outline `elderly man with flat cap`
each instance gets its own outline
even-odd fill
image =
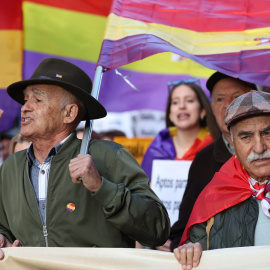
[[[235,99],[226,110],[225,121],[227,126],[230,131],[235,151],[235,155],[226,162],[198,197],[180,243],[180,246],[174,250],[175,255],[177,259],[182,265],[184,269],[190,269],[198,265],[203,250],[212,249],[249,246],[255,246],[270,245],[270,233],[269,229],[270,223],[270,94],[259,91],[252,91]]]
[[[218,125],[222,133],[221,136],[212,143],[197,153],[194,160],[191,165],[189,172],[187,185],[186,188],[179,211],[179,220],[172,226],[169,238],[171,240],[170,249],[172,251],[178,246],[188,220],[195,202],[200,193],[209,182],[210,182],[214,175],[234,153],[234,150],[230,134],[225,124],[224,117],[226,109],[232,101],[239,96],[257,88],[254,84],[234,78],[219,72],[215,72],[207,81],[206,85],[211,94],[212,100],[212,109]]]
[[[91,96],[92,82],[86,73],[74,64],[60,59],[48,58],[42,61],[35,71],[30,79],[14,83],[7,88],[7,92],[13,99],[22,104],[21,113],[21,134],[30,139],[32,143],[29,148],[10,156],[3,164],[0,170],[0,247],[22,246],[73,247],[135,247],[135,240],[146,246],[155,246],[163,244],[168,237],[170,224],[166,210],[162,203],[149,187],[148,178],[140,166],[128,151],[120,145],[110,141],[96,140],[91,141],[87,155],[79,155],[81,140],[77,139],[75,129],[81,120],[102,118],[106,116],[106,111],[102,105]],[[3,252],[0,248],[0,259],[4,256]]]

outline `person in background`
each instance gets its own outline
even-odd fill
[[[85,123],[86,125],[85,121],[81,121],[77,127],[76,130],[78,140],[79,139],[83,139],[84,132],[85,128]],[[91,136],[91,140],[96,139],[101,139],[101,137],[98,132],[97,132],[93,130],[92,129]]]
[[[74,64],[64,60],[55,58],[45,58],[36,69],[30,79],[12,83],[7,89],[9,96],[22,105],[21,112],[21,134],[31,140],[31,144],[29,148],[13,154],[4,162],[0,168],[0,248],[23,246],[42,247],[108,247],[135,248],[135,240],[143,244],[153,246],[166,243],[170,229],[170,221],[165,207],[149,186],[149,179],[132,155],[122,146],[111,141],[99,140],[91,140],[86,155],[80,155],[81,142],[76,135],[76,128],[82,120],[98,119],[106,116],[107,112],[103,106],[91,95],[92,81],[84,71]],[[4,258],[4,250],[0,249],[0,259]]]
[[[202,254],[202,250],[252,246],[261,246],[270,245],[270,236],[269,232],[270,218],[270,94],[265,92],[253,90],[240,96],[234,100],[228,107],[225,114],[225,122],[231,135],[231,140],[235,150],[235,155],[228,160],[214,176],[211,181],[200,194],[194,206],[189,220],[182,237],[179,247],[174,250],[175,257],[182,265],[182,269],[190,269],[198,266]]]
[[[216,138],[219,136],[220,132],[211,109],[210,102],[201,87],[196,83],[200,80],[196,78],[193,78],[182,81],[169,82],[169,93],[166,110],[166,124],[167,128],[159,132],[147,150],[143,158],[142,167],[145,171],[151,180],[152,166],[153,160],[157,159],[172,160],[193,160],[197,152],[212,142]],[[170,251],[170,239],[164,245],[156,248],[156,249],[164,251]]]
[[[3,162],[2,151],[1,140],[0,142],[0,167],[2,163]],[[0,120],[4,112],[1,108],[0,111]],[[0,138],[1,139],[1,136]]]
[[[31,142],[30,140],[20,134],[17,134],[11,139],[9,147],[9,155],[11,155],[17,152],[28,148]]]
[[[152,166],[153,160],[157,159],[170,160],[193,160],[196,153],[210,143],[219,136],[220,132],[211,109],[210,102],[203,91],[200,86],[196,84],[200,80],[196,78],[193,78],[181,81],[174,81],[169,83],[169,95],[167,100],[166,115],[166,129],[160,131],[148,148],[143,158],[142,167],[151,180]]]
[[[3,114],[4,113],[2,109],[0,109],[0,120]],[[0,167],[2,163],[3,162],[2,159],[1,154],[0,157]],[[1,147],[1,142],[0,145]]]
[[[2,132],[4,133],[0,133],[0,158],[2,161],[3,162],[8,158],[9,154],[9,147],[12,136],[9,132]]]
[[[126,135],[123,131],[114,129],[113,129],[111,130],[110,130],[102,132],[99,133],[101,138],[101,139],[106,140],[114,141],[114,137],[126,137]]]
[[[169,243],[171,240],[170,250],[173,251],[178,245],[192,210],[194,204],[197,198],[206,185],[210,182],[214,175],[222,166],[234,153],[234,148],[232,144],[231,137],[224,120],[225,111],[231,102],[239,96],[257,88],[254,84],[240,80],[219,72],[215,72],[207,81],[206,85],[211,94],[212,100],[212,109],[219,127],[222,133],[215,141],[197,153],[194,160],[191,165],[189,172],[187,186],[180,205],[178,221],[173,224],[169,238]]]
[[[83,139],[84,131],[84,127],[82,130],[81,128],[76,130],[78,140],[79,139]],[[93,130],[92,129],[91,136],[91,140],[96,139],[101,139],[101,138],[100,134],[96,132]]]

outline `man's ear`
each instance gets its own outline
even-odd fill
[[[70,123],[74,122],[77,116],[78,116],[79,110],[78,105],[76,104],[69,104],[65,106],[64,113],[64,123]]]

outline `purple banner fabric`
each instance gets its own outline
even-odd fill
[[[6,89],[0,89],[0,108],[5,112],[0,120],[0,132],[3,132],[13,127],[14,123],[14,122],[19,115],[21,106],[16,102],[12,99],[10,98],[6,91]]]

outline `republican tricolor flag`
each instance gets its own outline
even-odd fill
[[[108,20],[107,26],[98,64],[108,69],[115,68],[139,60],[157,53],[170,51],[189,58],[207,67],[241,79],[261,85],[270,86],[269,66],[270,54],[270,15],[269,0],[250,0],[246,1],[224,0],[143,0],[114,0]]]

